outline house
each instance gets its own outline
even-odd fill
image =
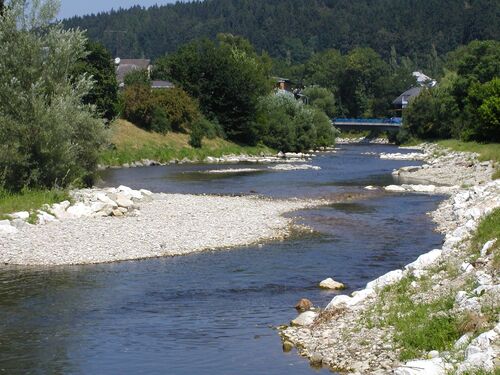
[[[172,82],[168,81],[158,80],[155,80],[151,81],[151,88],[154,89],[170,89],[175,88],[175,86]]]
[[[124,87],[124,79],[127,74],[132,72],[136,70],[147,70],[149,76],[152,69],[151,60],[147,59],[124,59],[116,58],[115,61],[116,71],[116,75],[117,81],[120,87]]]
[[[291,92],[292,90],[292,83],[289,79],[277,77],[274,77],[275,82],[276,86],[276,89]]]
[[[397,98],[393,101],[393,105],[399,110],[405,109],[408,105],[409,101],[413,98],[419,95],[423,89],[422,85],[417,87],[413,87],[409,89],[404,92]]]

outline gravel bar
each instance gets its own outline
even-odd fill
[[[244,246],[263,241],[284,238],[290,231],[292,219],[282,216],[288,212],[321,204],[317,202],[300,200],[278,200],[255,197],[236,197],[200,195],[168,194],[156,194],[151,202],[141,203],[137,216],[113,217],[89,217],[55,222],[22,228],[18,234],[10,236],[0,237],[0,263],[14,265],[65,265],[102,263],[156,257],[181,255],[211,249]]]

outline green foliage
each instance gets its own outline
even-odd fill
[[[319,109],[331,118],[337,116],[337,110],[335,98],[334,96],[328,89],[317,86],[311,86],[302,91],[302,92],[307,98],[309,104],[314,107]]]
[[[183,90],[179,88],[160,90],[153,90],[149,87],[144,85],[131,85],[126,87],[123,93],[124,109],[123,114],[125,118],[144,129],[164,133],[172,130],[178,132],[187,132],[194,121],[201,117],[197,103]]]
[[[500,142],[500,78],[496,77],[490,81],[483,84],[479,83],[472,84],[468,92],[467,103],[465,109],[468,116],[469,126],[464,129],[462,133],[462,137],[467,140],[487,141],[494,142]]]
[[[90,91],[83,99],[85,104],[91,104],[96,106],[98,112],[102,114],[108,121],[112,120],[118,113],[118,89],[115,71],[115,67],[112,61],[112,57],[102,44],[90,41],[87,41],[86,46],[87,55],[81,59],[74,67],[73,75],[78,76],[85,74],[90,75],[94,83]]]
[[[150,78],[148,70],[144,69],[135,69],[125,75],[124,80],[125,87],[126,86],[143,85],[149,87],[150,87]]]
[[[285,94],[272,94],[261,99],[258,106],[257,120],[253,128],[256,139],[268,146],[272,148],[284,151],[305,151],[310,149],[334,144],[336,134],[330,121],[324,113],[313,107],[305,105],[295,100],[293,96]]]
[[[460,139],[487,142],[498,142],[500,138],[500,67],[500,42],[494,41],[474,41],[468,45],[460,48],[448,55],[447,71],[441,83],[436,87],[422,94],[411,102],[405,113],[405,128],[410,136],[422,138],[448,138],[452,136]]]
[[[33,189],[25,189],[17,193],[13,193],[6,190],[0,190],[0,218],[8,218],[7,215],[15,212],[24,211],[32,212],[43,207],[43,205],[48,204],[58,203],[65,200],[72,200],[67,191],[56,189],[47,190]]]
[[[408,56],[421,67],[432,67],[440,63],[436,57],[476,39],[500,39],[499,1],[483,0],[468,1],[454,0],[444,2],[439,0],[417,1],[375,0],[368,2],[360,0],[347,1],[325,0],[306,1],[300,0],[225,0],[184,2],[147,9],[137,6],[127,10],[119,10],[111,13],[78,17],[65,21],[66,25],[72,27],[78,26],[88,31],[90,37],[104,43],[112,52],[114,56],[146,56],[154,59],[166,53],[173,53],[182,45],[195,38],[215,38],[220,31],[245,36],[259,51],[264,50],[287,63],[305,62],[313,53],[331,48],[346,52],[358,46],[370,47],[389,60],[393,51],[402,56]],[[110,33],[109,30],[123,30],[123,33]],[[324,83],[316,82],[322,86],[329,88]]]
[[[168,56],[168,69],[173,80],[199,101],[201,109],[207,118],[216,119],[222,126],[227,136],[231,139],[251,144],[255,141],[249,131],[249,124],[254,120],[256,104],[259,97],[269,91],[270,85],[268,78],[270,65],[266,57],[257,55],[250,44],[242,38],[225,35],[221,35],[217,43],[207,40],[198,40],[184,46],[176,53]]]
[[[381,323],[395,328],[395,339],[401,348],[400,359],[404,361],[420,357],[422,353],[432,350],[447,350],[460,336],[458,319],[449,313],[454,303],[452,292],[448,296],[442,297],[426,303],[419,303],[412,300],[411,282],[414,278],[406,277],[399,282],[384,289],[381,294],[381,300],[377,308],[384,309],[383,313],[385,318]]]
[[[105,139],[103,120],[96,117],[93,107],[81,103],[83,98],[87,96],[93,85],[87,76],[72,76],[75,64],[85,56],[86,39],[81,31],[63,31],[59,25],[48,25],[57,12],[57,3],[49,1],[39,4],[32,4],[29,14],[25,14],[24,1],[12,1],[5,10],[0,25],[0,187],[11,190],[19,190],[25,187],[44,187],[63,186],[73,183],[91,183],[97,163],[99,152]]]
[[[500,269],[500,208],[496,208],[492,212],[482,219],[471,240],[470,250],[474,253],[479,253],[483,245],[488,241],[496,238],[498,240],[496,242],[490,250],[490,253],[494,253],[494,264],[497,269]]]

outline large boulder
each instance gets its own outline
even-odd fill
[[[367,282],[366,288],[373,289],[380,289],[384,288],[384,287],[395,283],[399,281],[403,278],[403,271],[398,269],[399,270],[393,270],[368,283]]]
[[[405,266],[406,269],[411,271],[416,270],[422,270],[427,268],[431,266],[440,258],[442,254],[442,250],[440,249],[434,249],[427,253],[421,255],[413,262]]]

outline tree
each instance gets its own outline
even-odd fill
[[[462,136],[467,140],[498,142],[500,141],[500,78],[496,77],[490,81],[483,84],[475,83],[470,87],[466,106],[466,114],[468,121],[468,125],[463,131]]]
[[[314,107],[318,108],[331,118],[337,116],[338,112],[334,95],[327,89],[317,86],[313,86],[305,89],[303,93],[307,98],[308,103]]]
[[[99,152],[105,140],[104,123],[96,114],[93,107],[82,103],[83,99],[92,89],[92,80],[85,75],[73,76],[75,66],[86,54],[85,48],[86,40],[83,33],[77,30],[64,31],[59,25],[50,23],[57,13],[57,1],[33,2],[27,9],[23,0],[12,0],[5,9],[0,25],[0,188],[18,190],[24,187],[45,187],[62,186],[77,182],[91,184],[97,164]]]
[[[253,130],[258,140],[268,146],[277,149],[284,151],[306,151],[310,149],[325,146],[331,146],[334,142],[336,133],[328,117],[320,110],[311,106],[296,101],[293,95],[281,94],[271,94],[260,99],[258,105],[257,119],[254,125]]]
[[[145,69],[136,69],[126,74],[124,78],[124,82],[125,86],[143,85],[149,87],[150,87],[151,80],[148,71]]]
[[[255,142],[250,127],[255,117],[256,105],[259,97],[269,92],[271,87],[269,79],[270,64],[266,63],[265,57],[257,55],[251,46],[241,38],[230,36],[221,36],[217,43],[205,39],[192,42],[182,48],[176,53],[168,56],[168,68],[173,80],[199,101],[203,113],[210,119],[214,119],[221,124],[227,136],[233,140],[249,143]]]
[[[79,61],[75,68],[74,74],[78,76],[85,73],[91,76],[94,84],[91,90],[84,98],[84,103],[95,105],[98,111],[109,121],[113,119],[117,114],[118,89],[115,70],[111,55],[102,44],[97,42],[87,41],[86,47],[87,55]]]

